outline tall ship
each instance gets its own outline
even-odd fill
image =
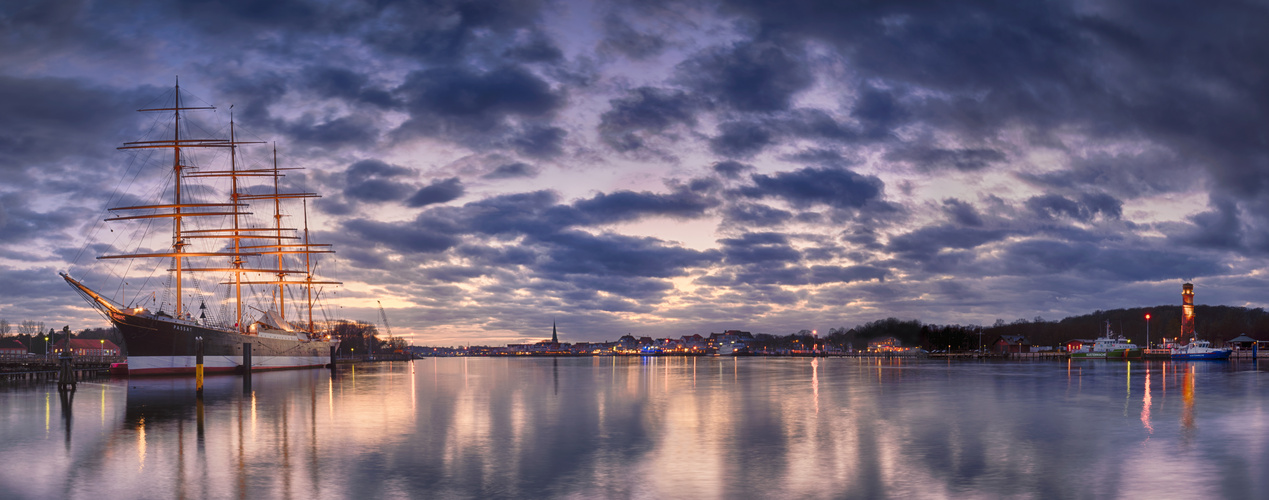
[[[217,109],[210,105],[186,104],[178,82],[167,104],[137,111],[159,113],[156,129],[165,126],[161,137],[125,143],[118,150],[136,150],[139,159],[148,156],[166,176],[155,203],[113,207],[107,222],[130,221],[142,223],[132,238],[122,238],[135,245],[134,252],[100,256],[96,258],[129,263],[124,271],[116,273],[121,285],[112,293],[103,293],[61,271],[60,276],[118,329],[125,342],[128,374],[193,374],[201,340],[206,372],[236,372],[245,369],[281,369],[322,366],[329,363],[340,341],[331,338],[328,321],[314,321],[314,310],[324,286],[341,284],[315,276],[317,254],[334,253],[329,245],[309,242],[307,199],[320,197],[315,193],[282,191],[283,172],[298,168],[279,168],[275,146],[270,160],[247,162],[245,153],[264,142],[238,140],[232,113],[222,133],[205,133],[204,123],[186,115]],[[153,291],[126,288],[133,262],[153,261],[170,277]],[[283,227],[290,208],[298,202],[302,205],[302,227]],[[163,220],[170,221],[170,239],[162,228],[154,238],[144,230]],[[140,277],[146,284],[158,280]]]
[[[1076,351],[1070,353],[1070,358],[1120,359],[1135,358],[1142,358],[1142,350],[1120,335],[1112,333],[1108,321],[1107,321],[1104,335],[1096,339],[1091,346],[1086,344]]]

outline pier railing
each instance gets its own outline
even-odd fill
[[[56,370],[59,365],[59,359],[57,355],[19,354],[2,354],[0,358],[0,372],[29,371]],[[126,358],[122,356],[74,356],[72,362],[75,367],[94,368],[98,367],[107,368],[113,363],[125,362]]]

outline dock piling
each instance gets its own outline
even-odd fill
[[[195,341],[196,345],[196,392],[200,397],[203,393],[204,379],[204,345],[202,337],[196,337]]]
[[[243,343],[243,371],[245,375],[250,375],[252,371],[252,343]]]

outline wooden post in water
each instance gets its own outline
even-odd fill
[[[73,368],[73,360],[69,352],[64,352],[58,356],[60,364],[59,369],[58,390],[62,392],[76,390],[76,385],[75,374]]]
[[[76,379],[73,364],[72,352],[70,342],[70,332],[68,327],[64,327],[63,332],[65,335],[65,346],[63,350],[59,355],[59,376],[58,387],[59,391],[76,391]],[[46,342],[46,354],[48,348]]]
[[[251,354],[252,344],[250,343],[243,343],[243,374],[249,376],[252,371],[252,352]]]
[[[204,381],[204,348],[203,339],[201,336],[195,338],[196,346],[196,393],[201,397],[203,393]]]
[[[242,370],[243,377],[242,381],[243,385],[243,393],[246,394],[250,393],[252,389],[252,374],[251,367],[252,363],[251,352],[251,343],[243,343],[243,363]]]
[[[336,367],[336,357],[337,347],[332,345],[329,349],[330,355],[330,361],[329,368],[333,371]]]

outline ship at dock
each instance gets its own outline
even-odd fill
[[[1104,335],[1098,338],[1090,345],[1084,345],[1079,349],[1070,353],[1070,358],[1117,359],[1142,358],[1142,350],[1137,346],[1121,336],[1112,332],[1107,321]]]
[[[164,262],[169,279],[152,291],[124,287],[131,265],[114,277],[122,283],[114,292],[104,293],[63,272],[59,275],[95,309],[116,327],[124,339],[128,374],[194,374],[200,341],[207,373],[325,366],[340,342],[330,337],[329,322],[313,320],[323,287],[341,283],[316,277],[316,255],[334,253],[329,245],[309,242],[307,199],[320,197],[315,193],[282,191],[283,172],[298,168],[279,168],[276,146],[264,161],[250,161],[246,150],[264,142],[238,140],[232,115],[221,139],[194,135],[207,127],[191,126],[189,113],[216,109],[211,105],[188,105],[178,82],[167,104],[137,111],[159,113],[164,132],[162,137],[122,144],[121,150],[135,150],[140,165],[169,170],[157,203],[109,208],[115,215],[104,220],[141,222],[170,221],[170,238],[165,230],[153,237],[141,227],[129,241],[136,251],[96,257],[114,262]],[[302,204],[302,227],[283,227],[291,205]],[[223,279],[202,279],[198,276],[215,276]]]

